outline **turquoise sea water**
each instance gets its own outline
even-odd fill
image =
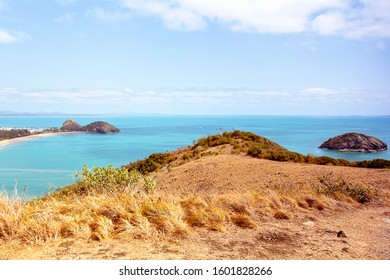
[[[318,149],[319,145],[331,137],[348,132],[358,132],[377,137],[390,145],[390,117],[314,117],[296,116],[292,117],[278,116],[215,116],[211,117],[189,116],[93,116],[85,117],[75,116],[57,117],[0,117],[0,127],[39,128],[60,127],[67,118],[71,118],[83,125],[96,120],[103,120],[111,123],[120,129],[122,133],[106,135],[84,134],[58,135],[33,139],[14,143],[0,148],[0,187],[12,193],[16,186],[20,194],[27,185],[28,197],[42,196],[52,187],[60,187],[74,182],[76,171],[81,170],[84,164],[91,166],[105,166],[112,164],[117,167],[139,159],[143,159],[151,153],[168,151],[192,144],[193,140],[209,135],[236,129],[253,132],[274,141],[290,150],[306,154],[311,153],[317,156],[325,155],[337,158],[343,158],[352,161],[379,158],[390,159],[390,152],[372,153],[340,153]]]

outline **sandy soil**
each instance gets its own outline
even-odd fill
[[[368,259],[390,259],[390,170],[377,170],[275,162],[234,155],[221,155],[207,157],[176,167],[171,170],[155,174],[162,195],[179,196],[183,194],[194,193],[205,195],[223,194],[233,192],[257,191],[272,194],[272,190],[287,189],[286,196],[301,197],[308,188],[319,184],[319,177],[327,175],[342,175],[350,181],[373,187],[380,191],[380,195],[375,201],[362,205],[355,202],[323,198],[324,209],[294,207],[290,209],[293,218],[287,220],[280,220],[257,213],[252,213],[252,217],[259,227],[255,229],[241,228],[230,224],[223,233],[195,227],[190,237],[176,238],[164,237],[152,240],[135,240],[125,236],[99,241],[86,241],[69,239],[54,240],[40,245],[1,243],[0,259],[185,259]],[[340,231],[346,235],[338,236]]]
[[[258,229],[251,230],[232,227],[223,232],[215,232],[203,230],[196,230],[190,238],[182,239],[143,240],[125,239],[118,240],[114,239],[107,240],[86,242],[75,240],[50,241],[45,244],[32,246],[15,244],[3,244],[0,254],[0,259],[140,259],[145,260],[168,259],[182,259],[186,260],[197,259],[295,259],[303,260],[318,259],[368,259],[372,260],[379,259],[390,260],[390,224],[384,221],[385,217],[390,218],[390,214],[382,209],[355,209],[352,211],[323,214],[313,213],[299,214],[294,220],[284,221],[264,221]],[[337,231],[344,230],[346,237],[337,237]]]

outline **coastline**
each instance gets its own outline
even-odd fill
[[[8,139],[0,140],[0,147],[7,146],[7,145],[22,141],[38,138],[51,136],[65,134],[77,134],[84,133],[86,132],[81,132],[75,131],[73,132],[47,132],[30,135],[26,136]]]

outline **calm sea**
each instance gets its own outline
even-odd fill
[[[279,116],[215,116],[209,117],[191,116],[92,116],[84,117],[76,116],[71,118],[84,125],[96,120],[103,120],[113,124],[122,131],[118,134],[103,135],[85,134],[58,135],[17,142],[0,148],[0,187],[11,193],[16,187],[21,194],[27,185],[28,197],[42,196],[52,188],[57,188],[74,182],[76,172],[82,169],[83,165],[94,166],[105,166],[112,164],[117,167],[139,159],[143,159],[151,153],[168,151],[192,144],[194,140],[204,136],[237,129],[245,131],[250,131],[268,138],[289,149],[304,154],[311,153],[318,156],[324,155],[336,158],[344,158],[352,161],[379,158],[390,159],[390,152],[372,153],[340,153],[318,149],[319,145],[331,137],[348,132],[358,132],[377,137],[390,145],[390,117],[333,117]],[[0,117],[0,127],[33,128],[39,128],[60,127],[68,117]]]

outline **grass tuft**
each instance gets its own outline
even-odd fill
[[[291,215],[290,214],[285,212],[281,210],[279,210],[275,212],[273,216],[275,219],[282,220],[289,220],[291,219]]]
[[[237,214],[234,214],[231,218],[232,222],[236,225],[242,228],[246,228],[255,229],[258,227],[256,223],[253,221],[251,217],[245,214],[241,213]]]

